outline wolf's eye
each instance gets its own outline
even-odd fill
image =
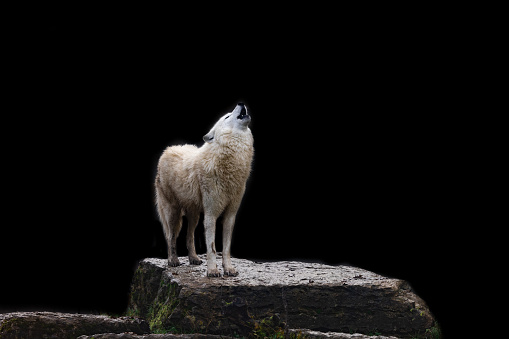
[[[230,116],[227,116],[227,118],[226,116],[224,120],[228,119]]]

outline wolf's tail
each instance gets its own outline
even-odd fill
[[[160,186],[161,186],[160,178],[159,177],[159,172],[156,177],[154,187],[155,185],[155,203],[159,219],[163,226],[163,229],[165,233],[165,236],[167,236],[166,231],[166,222],[165,218],[164,211],[166,200],[166,199],[162,190]]]

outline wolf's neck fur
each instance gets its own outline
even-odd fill
[[[253,147],[253,138],[251,133],[242,135],[236,135],[232,134],[224,137],[221,143],[205,144],[203,147],[208,159],[204,164],[204,170],[209,173],[212,171],[221,181],[228,182],[235,185],[244,185],[248,177],[251,170],[251,164],[254,152]]]

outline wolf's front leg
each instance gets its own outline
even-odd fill
[[[238,274],[237,270],[232,266],[230,253],[232,234],[233,230],[235,221],[235,214],[231,214],[225,216],[223,220],[223,265],[224,275],[231,276],[237,276]]]
[[[205,234],[207,251],[207,277],[221,277],[220,273],[217,268],[216,259],[215,237],[216,221],[216,217],[209,214],[205,214],[204,221]]]

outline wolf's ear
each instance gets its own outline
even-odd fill
[[[203,140],[208,143],[212,143],[212,142],[214,138],[214,130],[211,130],[210,132],[203,136]]]

